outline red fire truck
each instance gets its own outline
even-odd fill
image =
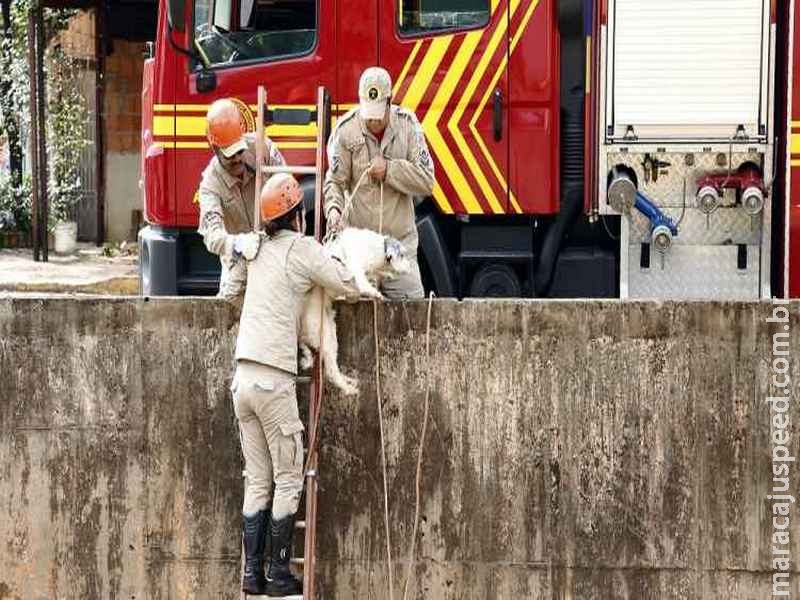
[[[416,208],[424,282],[441,296],[576,297],[753,299],[800,293],[800,164],[791,154],[800,151],[800,86],[789,85],[800,61],[790,24],[800,11],[787,0],[688,0],[680,3],[645,0],[163,0],[160,5],[155,54],[145,62],[143,102],[142,175],[147,226],[140,234],[142,292],[149,295],[215,292],[220,263],[206,252],[198,235],[197,186],[211,153],[205,138],[205,111],[220,96],[238,99],[246,124],[255,129],[256,86],[266,86],[270,108],[312,110],[319,85],[331,91],[334,119],[356,105],[359,74],[368,66],[381,65],[394,77],[393,101],[416,111],[436,163],[437,183],[432,198],[420,198]],[[290,164],[314,164],[316,125],[299,122],[270,125],[267,130]],[[310,199],[314,181],[302,181]]]

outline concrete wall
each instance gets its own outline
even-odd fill
[[[771,595],[771,450],[768,396],[772,343],[768,304],[569,302],[441,302],[433,307],[431,419],[426,447],[420,539],[412,598],[434,600],[456,599],[763,598]],[[241,456],[227,389],[236,316],[231,308],[214,300],[0,299],[0,598],[237,598]],[[386,598],[380,447],[373,380],[372,307],[366,304],[340,307],[341,365],[362,378],[362,394],[354,400],[327,394],[322,425],[319,572],[322,598]],[[385,304],[379,308],[393,554],[397,562],[405,562],[414,510],[414,473],[425,386],[425,303]],[[791,513],[791,556],[800,556],[800,516]],[[800,347],[800,304],[794,303],[790,322],[793,348]],[[798,456],[800,409],[791,407],[793,455]],[[800,360],[793,351],[793,398],[799,395]],[[800,497],[800,471],[792,472],[791,492]],[[800,593],[796,566],[791,595]],[[406,569],[395,564],[398,584]]]

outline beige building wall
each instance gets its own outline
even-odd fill
[[[142,79],[145,43],[114,39],[105,63],[105,101],[103,109],[105,120],[106,181],[105,206],[106,241],[115,242],[136,239],[136,226],[143,207],[143,197],[138,185],[140,173],[141,105]],[[89,61],[94,67],[94,11],[83,11],[75,17],[69,27],[61,36],[61,44],[70,55]],[[90,106],[95,103],[90,99]]]

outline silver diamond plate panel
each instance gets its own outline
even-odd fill
[[[762,216],[752,217],[739,208],[719,208],[708,216],[697,209],[688,208],[678,226],[679,235],[673,240],[674,246],[683,245],[726,245],[735,244],[760,245]],[[638,211],[634,210],[631,217],[630,244],[639,244],[650,240],[650,221]],[[682,208],[664,208],[663,212],[669,216],[677,223],[681,216]]]
[[[660,169],[656,181],[651,177],[647,181],[643,164],[644,154],[634,153],[609,153],[607,159],[608,168],[621,164],[627,165],[634,170],[638,179],[639,189],[660,207],[683,207],[684,178],[686,182],[686,204],[690,207],[696,207],[697,181],[705,175],[711,173],[727,173],[728,153],[724,153],[726,163],[725,167],[717,166],[717,153],[691,153],[694,162],[691,166],[686,164],[687,154],[669,153],[651,154],[651,157],[671,165]],[[731,154],[732,173],[743,163],[750,161],[762,167],[762,154],[735,152]],[[722,201],[731,204],[735,201],[734,197],[729,196]]]
[[[755,300],[759,298],[760,253],[757,246],[748,246],[748,267],[745,271],[737,269],[737,246],[675,246],[664,256],[663,269],[660,255],[652,250],[649,270],[640,268],[640,245],[631,245],[628,249],[628,297],[640,299],[663,299],[694,300],[714,298],[720,300]]]

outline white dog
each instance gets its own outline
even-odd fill
[[[326,248],[331,255],[343,262],[354,276],[355,282],[362,296],[380,299],[382,295],[377,287],[381,281],[410,271],[411,265],[402,245],[395,239],[369,230],[353,228],[346,228],[333,240],[326,244]],[[356,379],[343,375],[338,366],[338,346],[333,298],[320,287],[315,287],[307,294],[301,317],[300,343],[301,357],[300,365],[302,369],[309,369],[313,363],[312,350],[320,351],[320,327],[322,324],[322,357],[326,379],[347,395],[358,393],[358,383]]]

